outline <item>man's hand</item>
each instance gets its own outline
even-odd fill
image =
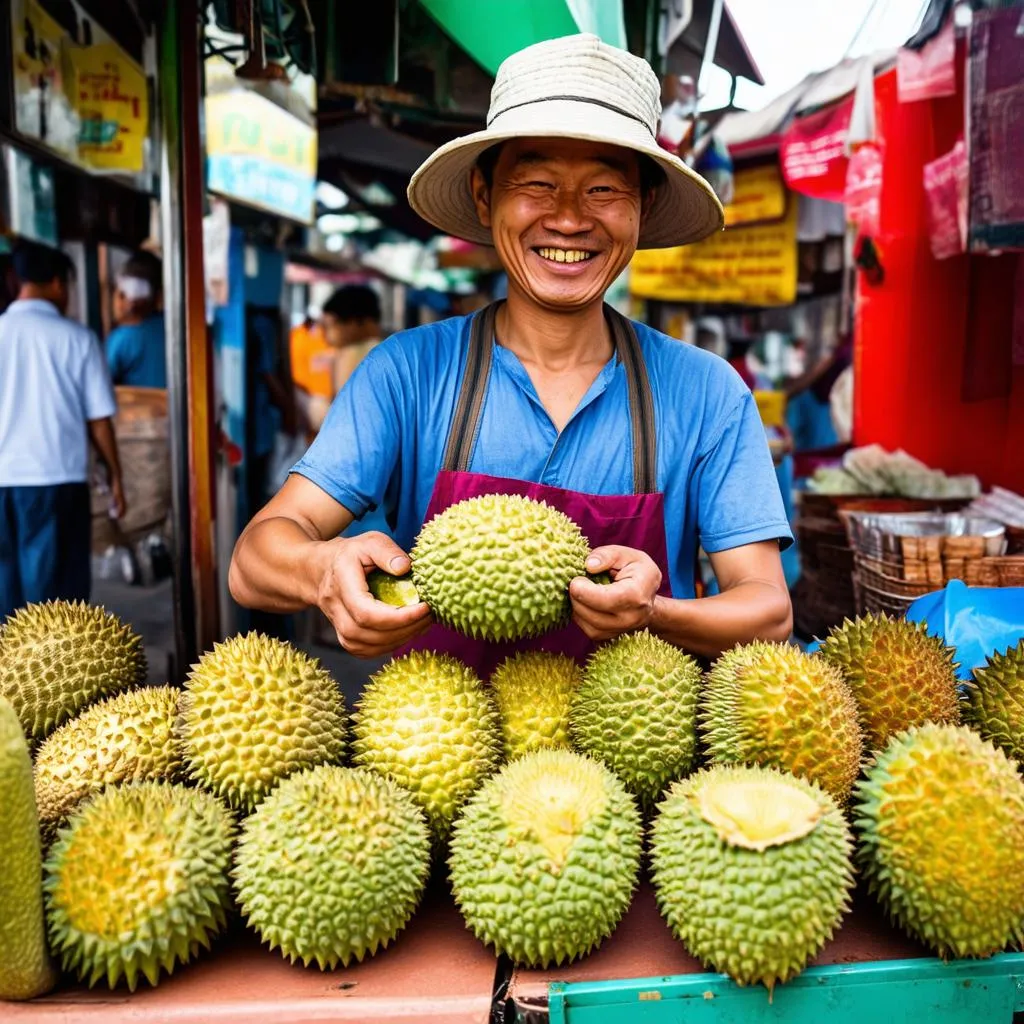
[[[604,546],[594,550],[586,560],[587,573],[611,572],[612,584],[598,584],[582,576],[571,582],[569,592],[573,608],[573,618],[587,636],[594,640],[611,639],[628,632],[645,628],[649,623],[655,607],[655,598],[662,583],[662,574],[651,558],[643,551],[621,546]]]
[[[396,608],[377,600],[370,594],[367,584],[367,574],[377,568],[393,575],[402,575],[410,569],[409,557],[384,533],[372,532],[354,538],[331,541],[327,547],[328,561],[319,583],[317,604],[335,627],[339,641],[345,649],[356,656],[368,658],[388,654],[425,631],[433,622],[428,606],[424,602],[402,608]]]
[[[110,482],[111,504],[111,510],[115,519],[119,520],[123,518],[126,512],[127,508],[126,500],[124,495],[122,479],[120,475],[115,475]]]

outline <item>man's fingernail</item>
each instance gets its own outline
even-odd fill
[[[586,563],[587,565],[592,567],[600,564],[600,559],[596,555],[592,555],[587,558]]]
[[[394,556],[389,563],[389,568],[396,572],[400,572],[402,567],[404,566],[405,560],[404,556]]]

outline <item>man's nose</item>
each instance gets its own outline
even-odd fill
[[[587,212],[585,206],[585,196],[576,189],[558,189],[554,196],[554,207],[544,219],[544,227],[553,232],[567,235],[576,234],[589,230],[593,227],[593,221]]]

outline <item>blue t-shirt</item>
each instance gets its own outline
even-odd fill
[[[725,360],[635,323],[652,389],[656,420],[658,488],[664,493],[665,523],[672,594],[692,598],[695,555],[699,542],[709,554],[758,541],[779,539],[788,545],[791,536],[763,427],[752,394]],[[294,469],[359,517],[372,507],[382,505],[400,546],[408,550],[421,527],[443,455],[468,352],[471,317],[461,317],[401,332],[373,349],[336,398],[318,436]],[[629,494],[633,486],[632,438],[625,369],[615,356],[604,366],[560,435],[550,420],[523,365],[513,353],[494,342],[494,356],[470,468],[472,472],[522,479],[591,494]]]
[[[165,329],[164,319],[162,313],[154,313],[138,324],[119,326],[112,331],[106,342],[106,358],[114,384],[142,387],[167,388]]]

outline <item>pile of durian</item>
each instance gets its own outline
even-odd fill
[[[319,662],[282,641],[250,633],[217,645],[196,663],[183,687],[146,687],[142,644],[127,626],[100,608],[57,602],[21,609],[0,630],[0,996],[28,999],[52,986],[59,970],[91,985],[154,983],[210,946],[235,914],[286,958],[325,969],[364,959],[390,943],[415,914],[433,864],[444,861],[454,898],[474,935],[518,964],[546,967],[584,956],[613,932],[630,903],[644,864],[667,924],[695,958],[743,983],[771,987],[796,975],[840,927],[859,876],[897,924],[943,957],[986,957],[1024,939],[1024,788],[1015,759],[1024,753],[1024,643],[993,656],[961,694],[951,651],[917,624],[868,615],[834,629],[815,654],[768,641],[735,647],[704,673],[695,658],[644,631],[599,646],[584,667],[563,656],[533,651],[513,655],[486,681],[449,655],[418,652],[395,658],[373,677],[351,716],[336,684]],[[537,502],[526,525],[508,501],[463,508],[473,525],[440,522],[441,543],[430,549],[429,523],[413,553],[413,585],[476,634],[528,635],[566,621],[568,581],[580,574],[588,548],[575,524]],[[443,594],[459,584],[458,551],[471,560],[472,598]],[[526,565],[518,590],[501,575]]]

